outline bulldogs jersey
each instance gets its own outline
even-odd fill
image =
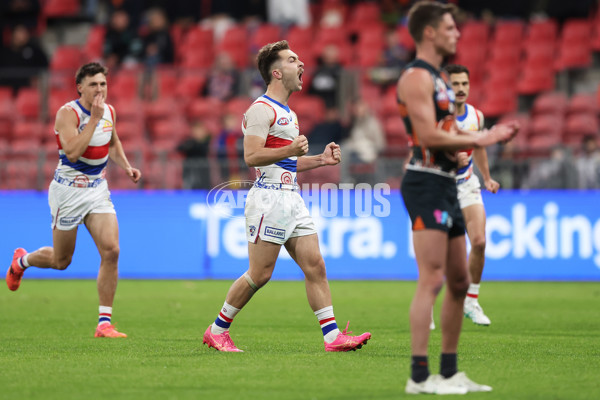
[[[462,130],[469,131],[479,131],[481,124],[479,116],[476,109],[471,104],[465,104],[465,114],[456,117],[457,126]],[[459,184],[464,182],[472,176],[473,172],[473,149],[467,149],[467,153],[469,157],[468,164],[457,171],[456,179]]]
[[[278,148],[290,145],[299,134],[299,127],[296,115],[290,108],[263,94],[252,104],[261,103],[265,104],[273,110],[275,117],[270,127],[266,139],[265,148]],[[256,168],[257,176],[254,186],[266,188],[279,188],[283,185],[291,185],[296,186],[297,182],[296,171],[297,157],[293,156],[270,165],[258,167]],[[243,134],[246,134],[246,117],[244,116],[242,127]]]
[[[59,155],[59,161],[56,172],[56,175],[61,178],[79,181],[93,181],[96,179],[104,177],[104,173],[108,160],[109,149],[114,123],[113,113],[111,108],[105,103],[104,113],[100,121],[96,126],[92,137],[85,151],[75,163],[68,160],[61,144],[58,131],[55,130],[55,134],[58,145]],[[90,111],[86,109],[80,104],[79,100],[75,100],[65,104],[64,107],[71,109],[76,113],[78,121],[78,132],[81,133],[89,121],[91,116]]]

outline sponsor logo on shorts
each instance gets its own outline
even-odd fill
[[[450,217],[447,211],[435,210],[434,212],[434,216],[436,220],[437,223],[441,225],[445,225],[450,228],[453,226],[453,220],[451,216]]]
[[[80,216],[72,217],[64,217],[60,218],[60,224],[64,226],[69,226],[79,224],[82,219],[82,218],[81,214]]]
[[[268,236],[276,238],[283,239],[285,238],[285,230],[281,229],[274,228],[267,226],[265,226],[265,235]]]

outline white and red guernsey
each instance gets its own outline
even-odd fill
[[[270,107],[274,112],[275,117],[269,129],[266,139],[265,148],[278,148],[290,145],[299,134],[299,127],[296,115],[290,108],[263,94],[252,104],[263,103]],[[293,156],[270,165],[257,167],[257,178],[255,182],[255,186],[263,188],[280,188],[284,185],[290,185],[295,187],[297,184],[296,169],[297,165],[297,157]],[[242,127],[243,134],[246,134],[245,118]]]
[[[108,160],[109,149],[114,123],[114,119],[112,107],[105,103],[104,113],[100,121],[97,125],[88,146],[86,150],[75,163],[68,160],[64,151],[63,151],[58,132],[55,130],[56,139],[58,144],[59,154],[59,162],[55,174],[62,178],[75,181],[87,180],[91,182],[99,178],[103,178],[105,174],[105,170]],[[86,109],[80,104],[79,99],[65,103],[64,107],[74,111],[78,120],[78,132],[81,133],[89,121],[90,117],[90,111]]]

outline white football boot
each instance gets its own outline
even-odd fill
[[[463,313],[464,311],[464,316],[472,320],[477,325],[489,326],[491,323],[490,319],[485,315],[481,307],[476,299],[467,297],[464,302],[464,306]]]

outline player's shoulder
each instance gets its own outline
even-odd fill
[[[428,90],[433,86],[433,82],[431,77],[431,73],[427,70],[423,68],[419,67],[409,67],[403,72],[398,81],[398,87],[420,90]]]

